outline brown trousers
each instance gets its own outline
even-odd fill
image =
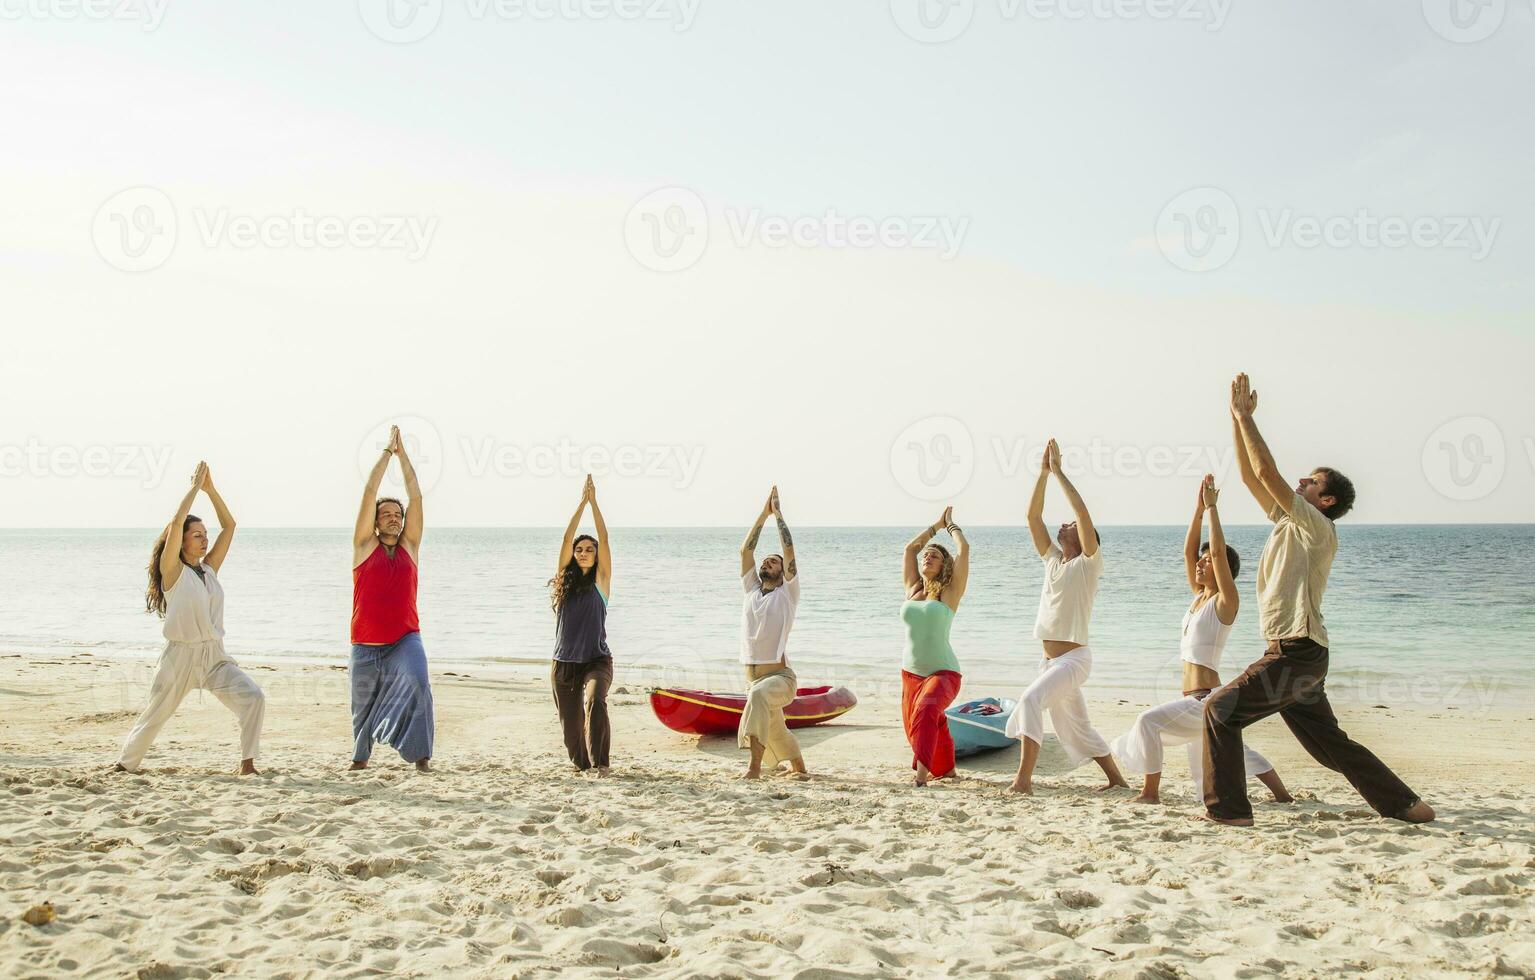
[[[1247,796],[1242,729],[1277,712],[1308,753],[1324,766],[1343,775],[1374,810],[1384,816],[1399,817],[1420,798],[1371,751],[1349,738],[1339,725],[1324,691],[1329,658],[1327,649],[1307,638],[1273,641],[1263,656],[1236,678],[1214,692],[1204,702],[1204,801],[1210,816],[1225,819],[1252,818],[1252,809]]]
[[[610,727],[606,702],[606,697],[613,678],[612,657],[604,657],[594,661],[577,663],[556,660],[552,662],[551,679],[554,698],[562,726],[564,742],[571,761],[580,770],[609,767]]]

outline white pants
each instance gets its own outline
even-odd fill
[[[1163,768],[1163,747],[1187,743],[1187,752],[1196,798],[1203,798],[1203,702],[1192,695],[1187,695],[1179,699],[1148,709],[1139,715],[1131,729],[1113,742],[1112,751],[1124,772],[1138,774],[1160,773]],[[1272,771],[1273,766],[1252,747],[1245,746],[1246,775],[1252,777]]]
[[[175,712],[186,695],[195,689],[206,689],[237,715],[241,731],[241,759],[256,758],[266,699],[260,688],[224,651],[221,640],[200,643],[168,643],[158,663],[147,704],[128,735],[118,761],[127,770],[136,771],[160,730]]]
[[[1093,727],[1088,716],[1087,704],[1080,690],[1090,675],[1092,660],[1089,648],[1083,645],[1057,658],[1042,658],[1038,678],[1023,692],[1004,729],[1009,738],[1025,737],[1040,745],[1044,741],[1044,712],[1049,711],[1051,726],[1066,752],[1069,768],[1075,768],[1087,761],[1109,755],[1109,746]]]

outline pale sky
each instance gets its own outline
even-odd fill
[[[998,0],[730,3],[701,0],[418,0],[320,4],[198,5],[144,1],[0,0],[0,477],[7,527],[150,526],[165,522],[197,460],[205,457],[245,527],[348,525],[380,426],[402,419],[428,479],[428,521],[444,525],[560,525],[569,517],[589,465],[614,525],[747,525],[776,481],[791,523],[927,525],[951,501],[962,524],[1021,523],[1039,446],[1054,435],[1099,524],[1184,523],[1201,473],[1213,468],[1229,488],[1228,521],[1259,521],[1231,466],[1227,386],[1244,369],[1260,391],[1259,423],[1289,476],[1331,464],[1355,478],[1360,523],[1535,521],[1535,181],[1531,180],[1535,21],[1529,0],[1250,4],[1197,0]]]

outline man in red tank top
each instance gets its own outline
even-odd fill
[[[423,529],[422,494],[398,427],[391,427],[390,441],[370,473],[355,524],[353,562],[354,599],[351,626],[352,655],[350,669],[354,746],[351,770],[366,769],[375,741],[390,745],[421,771],[429,771],[434,733],[433,703],[416,607],[419,550]],[[399,459],[409,504],[376,496],[392,456]]]

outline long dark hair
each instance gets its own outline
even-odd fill
[[[576,537],[572,543],[572,557],[562,570],[547,583],[551,589],[551,605],[556,614],[560,612],[566,600],[572,597],[583,593],[595,587],[597,573],[600,563],[600,553],[590,572],[583,572],[574,556],[574,548],[585,540],[597,545],[597,539],[591,535],[583,534]]]
[[[148,567],[148,583],[145,599],[147,612],[152,612],[163,618],[166,610],[166,600],[164,595],[161,568],[161,561],[167,544],[168,527],[156,540]],[[183,536],[192,524],[202,522],[199,517],[189,514],[183,521],[182,530]]]

